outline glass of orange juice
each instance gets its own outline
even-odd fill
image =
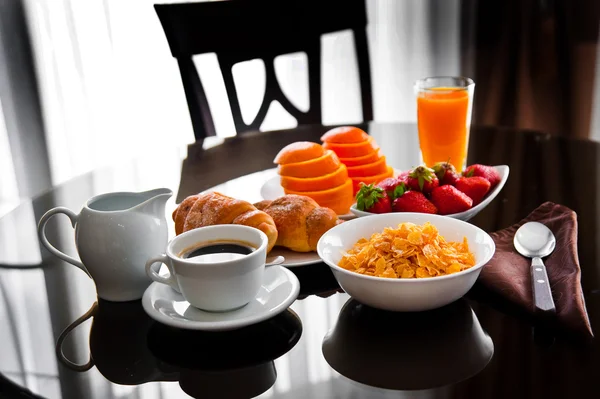
[[[463,77],[429,77],[417,81],[415,85],[415,92],[417,97],[418,129],[422,160],[426,165],[432,167],[435,163],[449,161],[460,172],[466,167],[466,163],[472,107],[475,84],[472,79]]]

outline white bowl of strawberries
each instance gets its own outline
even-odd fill
[[[441,162],[431,168],[420,166],[409,171],[400,173],[398,177],[385,179],[375,184],[363,185],[356,196],[356,202],[351,208],[351,212],[358,217],[362,217],[377,214],[395,212],[412,212],[438,214],[465,221],[470,220],[488,205],[499,193],[507,181],[510,168],[506,165],[492,166],[476,164],[467,167],[460,175],[452,165],[446,162]]]

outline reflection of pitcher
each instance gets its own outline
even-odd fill
[[[63,206],[52,209],[41,217],[38,227],[39,237],[44,246],[55,256],[80,268],[93,278],[100,298],[111,301],[129,301],[141,298],[150,281],[145,272],[145,263],[148,258],[164,251],[168,238],[168,230],[165,214],[165,204],[172,194],[170,189],[157,189],[139,193],[121,192],[98,195],[89,199],[78,215]],[[70,218],[75,230],[75,239],[80,261],[58,250],[48,242],[45,232],[45,226],[49,219],[57,213],[64,213]]]

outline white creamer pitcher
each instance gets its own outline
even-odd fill
[[[138,193],[130,192],[118,192],[99,195],[88,200],[78,215],[64,207],[54,208],[44,214],[38,224],[38,235],[43,245],[53,254],[61,259],[74,265],[86,272],[94,280],[99,298],[111,301],[127,301],[140,299],[151,282],[145,271],[145,262],[151,257],[163,252],[168,242],[168,230],[165,214],[165,204],[172,195],[172,190],[162,188]],[[45,226],[49,219],[57,213],[64,213],[70,218],[75,231],[75,240],[78,253],[81,261],[63,253],[50,244],[45,234]]]

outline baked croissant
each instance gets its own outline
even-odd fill
[[[186,231],[201,227],[219,224],[237,224],[244,225],[256,228],[262,231],[267,235],[268,240],[267,253],[271,250],[275,244],[278,236],[278,232],[275,224],[271,216],[262,211],[258,210],[255,206],[248,202],[232,198],[216,192],[209,192],[202,194],[187,197],[175,210],[172,215],[175,225],[176,234],[178,235]]]
[[[278,231],[278,235],[276,245],[286,247],[294,251],[301,252],[306,252],[315,251],[319,240],[322,235],[331,228],[342,222],[334,211],[328,208],[320,207],[317,202],[308,197],[299,195],[286,195],[272,201],[265,200],[255,204],[256,207],[270,215],[273,219]]]

